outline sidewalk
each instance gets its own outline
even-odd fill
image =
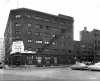
[[[17,70],[21,69],[19,70],[24,69],[39,69],[52,68],[59,68],[66,67],[70,67],[72,65],[65,65],[53,66],[54,65],[50,66],[44,67],[46,66],[41,67],[37,67],[33,65],[24,67],[13,67],[15,68],[10,67],[7,65],[6,64],[4,69],[7,70]]]

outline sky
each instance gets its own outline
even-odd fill
[[[31,9],[44,12],[47,13],[55,15],[61,14],[73,17],[74,19],[74,25],[73,23],[74,29],[74,40],[78,40],[80,39],[79,34],[80,31],[84,29],[84,27],[88,27],[87,28],[88,31],[92,31],[95,27],[95,29],[99,29],[100,31],[100,0],[0,0],[0,38],[3,38],[4,37],[4,33],[6,26],[9,14],[9,13],[11,9],[22,8],[22,7]]]

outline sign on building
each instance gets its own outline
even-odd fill
[[[12,52],[10,53],[22,52],[24,52],[24,45],[23,41],[16,41],[12,43]]]

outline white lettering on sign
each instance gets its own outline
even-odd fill
[[[16,41],[12,43],[12,53],[21,52],[25,51],[24,50],[24,46],[23,41]]]

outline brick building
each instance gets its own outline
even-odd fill
[[[21,8],[17,9],[11,10],[9,16],[7,24],[4,35],[5,45],[5,51],[6,59],[6,63],[12,65],[25,65],[23,64],[32,65],[53,65],[66,64],[70,64],[74,63],[73,50],[73,21],[74,23],[73,17],[71,17],[59,14],[58,16],[45,13],[29,9],[24,8]],[[23,51],[25,52],[21,52],[21,49],[20,47],[19,49],[20,51],[15,52],[11,52],[13,51],[12,45],[13,47],[14,42],[16,42],[19,41],[23,42],[24,49]]]
[[[85,27],[83,31],[81,31],[80,36],[81,34],[80,38],[81,36],[81,41],[85,41],[90,42],[93,44],[94,48],[94,58],[95,56],[94,61],[96,62],[100,61],[100,30],[96,29],[94,29],[91,31],[87,31]]]
[[[88,61],[92,62],[93,61],[94,63],[94,47],[92,43],[83,41],[74,41],[73,46],[73,51],[74,49],[73,53],[75,58],[75,60],[81,61],[79,62]]]

